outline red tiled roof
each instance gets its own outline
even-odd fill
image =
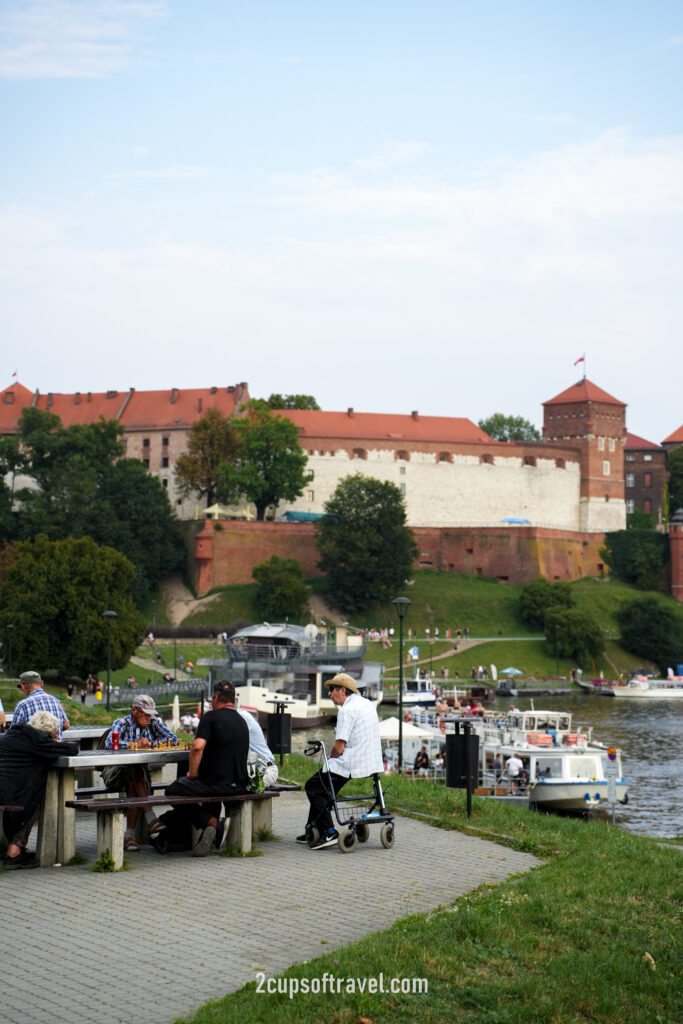
[[[180,429],[188,428],[210,408],[218,408],[225,416],[233,416],[240,404],[250,400],[246,383],[222,388],[174,389],[159,391],[112,391],[100,393],[84,392],[68,394],[62,393],[49,393],[38,395],[36,407],[56,414],[65,428],[78,424],[97,423],[101,417],[118,420],[127,430]],[[23,407],[33,403],[34,394],[18,383],[0,393],[0,434],[15,431]],[[8,404],[7,395],[14,393],[14,404]]]
[[[353,413],[300,410],[283,410],[279,413],[291,420],[298,426],[302,436],[301,441],[305,448],[307,438],[333,438],[341,440],[361,440],[388,441],[393,447],[397,442],[470,443],[481,443],[498,444],[470,420],[465,418],[438,417],[367,413]]]
[[[556,404],[565,404],[575,402],[597,402],[617,405],[625,408],[626,404],[618,400],[598,387],[586,378],[582,378],[580,381],[553,398],[543,403],[544,406]]]
[[[673,443],[683,443],[683,425],[662,441],[662,444]]]
[[[627,432],[625,445],[625,449],[655,449],[660,450],[661,446],[646,440],[634,434]]]
[[[33,400],[33,393],[18,382],[0,391],[0,434],[12,433],[16,431],[18,422],[23,409],[30,406]]]

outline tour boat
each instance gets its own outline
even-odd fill
[[[664,698],[669,699],[683,699],[683,677],[671,676],[665,679],[655,679],[644,676],[636,676],[625,681],[577,680],[580,686],[587,691],[622,699]]]
[[[524,785],[519,788],[528,795],[529,805],[540,809],[578,811],[605,805],[613,799],[626,804],[628,785],[623,775],[620,749],[610,749],[592,739],[592,727],[573,727],[571,713],[533,710],[508,713],[504,720],[484,719],[479,742],[481,785],[495,792],[501,785],[510,790],[514,787],[503,768],[502,776],[494,765],[494,758],[499,754],[503,765],[513,753],[522,761],[524,769]]]
[[[383,664],[363,661],[365,646],[361,636],[348,634],[344,627],[338,627],[334,646],[327,644],[327,635],[312,624],[305,627],[284,623],[277,624],[263,623],[239,631],[225,641],[225,658],[210,660],[211,683],[224,678],[234,683],[240,706],[257,715],[261,724],[278,709],[292,716],[292,728],[317,728],[336,715],[337,708],[329,696],[325,682],[341,671],[354,677],[360,693],[378,706],[382,699]]]

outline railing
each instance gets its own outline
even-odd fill
[[[348,660],[352,658],[360,659],[364,656],[366,649],[365,645],[355,646],[346,645],[338,646],[313,645],[309,647],[294,645],[256,644],[240,644],[228,643],[225,649],[227,658],[231,661],[252,661],[261,660],[286,663],[297,660],[323,662],[323,661]]]

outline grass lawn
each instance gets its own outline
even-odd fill
[[[450,1024],[454,1021],[482,1024],[643,1024],[679,1024],[683,1017],[683,989],[681,985],[681,850],[613,828],[609,823],[556,817],[474,798],[472,819],[465,817],[465,794],[430,782],[392,780],[386,795],[391,808],[447,829],[457,829],[535,854],[545,862],[539,868],[499,884],[487,885],[440,910],[403,919],[389,929],[290,969],[280,976],[281,985],[298,985],[299,994],[258,994],[254,983],[204,1008],[182,1024],[240,1024],[276,1020],[291,1024],[416,1024]],[[304,983],[309,987],[327,971],[337,978],[426,978],[428,994],[303,993]],[[334,905],[343,883],[344,862],[339,862],[342,875],[331,873],[326,934],[334,946]],[[303,779],[310,773],[310,764],[304,757],[288,757],[283,773]],[[397,891],[410,881],[397,879]]]

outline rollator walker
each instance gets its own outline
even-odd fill
[[[340,796],[330,787],[328,806],[339,828],[338,847],[342,853],[352,853],[356,848],[358,843],[364,843],[369,839],[371,826],[380,826],[380,842],[384,848],[391,849],[394,844],[394,816],[389,813],[385,805],[379,772],[369,776],[373,784],[373,793],[367,796],[363,795]],[[331,772],[324,742],[313,739],[304,751],[306,756],[313,756],[320,752],[320,768],[323,778]],[[321,838],[320,830],[314,822],[306,825],[305,833],[309,847],[314,846]]]

